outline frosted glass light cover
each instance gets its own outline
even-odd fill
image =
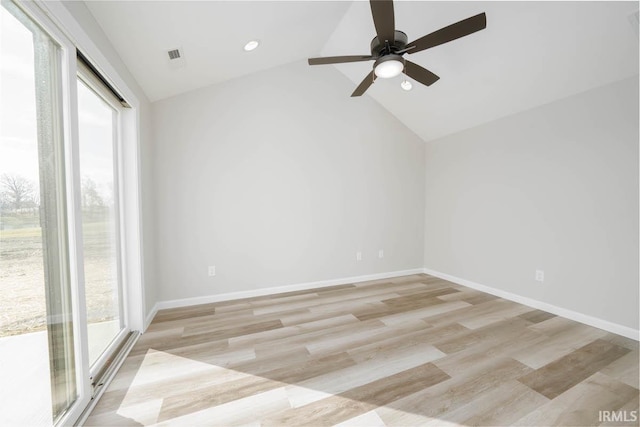
[[[374,71],[377,77],[382,78],[391,78],[396,76],[400,74],[403,70],[404,66],[402,62],[395,60],[388,60],[377,65]]]

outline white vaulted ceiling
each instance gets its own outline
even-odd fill
[[[414,82],[412,92],[400,90],[401,77],[387,80],[378,79],[365,95],[373,98],[426,141],[638,74],[638,37],[628,18],[638,8],[638,2],[459,2],[395,1],[396,29],[406,32],[411,40],[478,13],[487,12],[487,29],[455,41],[404,57],[427,68],[442,78],[429,88]],[[134,76],[152,101],[308,57],[369,53],[369,44],[375,33],[368,2],[288,1],[206,2],[128,1],[89,1],[87,5]],[[357,85],[371,69],[372,61],[337,65],[338,69]],[[183,68],[171,68],[166,59],[166,50],[181,46],[187,62]],[[261,45],[255,52],[247,53],[241,49],[249,39],[260,39]]]
[[[305,58],[310,51],[319,51],[349,7],[348,2],[198,1],[126,1],[89,1],[85,2],[119,54],[150,100],[154,101],[188,91]],[[180,46],[185,60],[185,67],[173,68],[167,60],[167,51]],[[250,54],[243,50],[244,44],[257,38],[262,45]]]
[[[442,78],[429,88],[416,83],[410,93],[399,90],[400,77],[392,80],[379,80],[366,92],[425,140],[430,140],[634,75],[638,75],[638,39],[628,19],[629,15],[639,7],[637,2],[424,2],[402,1],[395,4],[396,28],[406,32],[410,41],[450,24],[482,12],[487,14],[487,29],[446,44],[404,57],[427,68]],[[338,55],[366,51],[374,30],[367,3],[357,2],[350,9],[325,46],[322,55]],[[359,83],[370,70],[370,63],[339,64],[339,69],[353,81]],[[343,40],[352,40],[346,47]]]

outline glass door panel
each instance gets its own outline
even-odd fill
[[[78,79],[79,140],[84,268],[89,352],[90,365],[94,366],[101,356],[123,329],[121,282],[119,272],[117,184],[115,169],[116,160],[117,122],[117,111],[83,81]]]
[[[51,425],[63,415],[77,398],[75,353],[74,349],[71,293],[69,280],[63,144],[59,93],[61,89],[60,68],[60,47],[37,25],[13,3],[3,0],[0,9],[0,354],[0,425]]]

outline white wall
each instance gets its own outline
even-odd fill
[[[487,124],[426,144],[425,254],[424,263],[427,268],[629,327],[638,330],[638,139],[638,80],[637,76]],[[534,275],[536,269],[545,270],[545,283],[535,282]]]
[[[423,267],[424,143],[369,97],[349,98],[354,84],[332,67],[311,67],[301,61],[154,103],[156,194],[155,212],[157,223],[159,300],[169,300]],[[207,265],[217,266],[216,277],[207,277]],[[356,250],[363,250],[363,261],[356,262]],[[385,249],[385,258],[377,259],[378,249]]]
[[[428,268],[623,325],[638,329],[638,78],[629,79],[509,117],[426,144],[369,97],[349,98],[354,85],[331,67],[308,67],[302,61],[161,101],[151,106],[100,28],[82,1],[64,3],[141,101],[141,148],[145,286],[147,311],[161,301],[421,267]],[[544,284],[533,281],[535,269],[545,270]],[[207,265],[217,265],[218,275],[212,278],[206,276]],[[354,253],[362,249],[365,260],[356,263]],[[377,249],[385,249],[385,259],[377,259]]]
[[[146,96],[113,47],[97,22],[84,3],[80,1],[63,1],[62,3],[109,62],[126,84],[134,93],[140,103],[140,155],[142,212],[143,258],[145,297],[145,307],[146,313],[151,312],[157,300],[155,284],[156,280],[156,272],[154,260],[155,256],[153,194],[150,190],[153,180],[153,169],[151,161],[153,149],[150,104]]]

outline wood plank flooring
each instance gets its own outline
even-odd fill
[[[426,275],[415,275],[171,310],[160,311],[146,333],[139,340],[85,424],[103,426],[173,425],[338,426],[467,426],[638,425],[638,342]],[[626,421],[611,421],[599,411],[624,411]]]

